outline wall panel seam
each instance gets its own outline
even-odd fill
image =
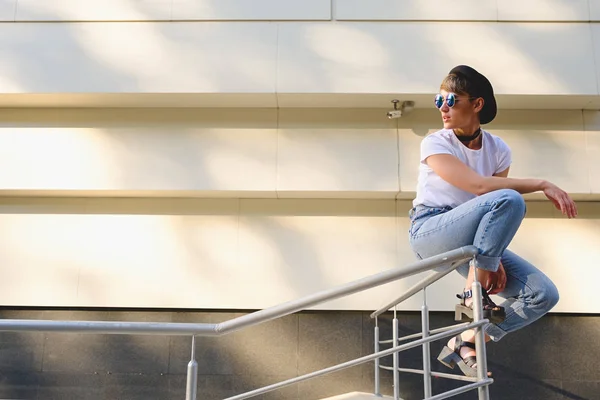
[[[600,94],[600,84],[598,81],[598,75],[597,70],[598,72],[597,58],[598,56],[595,44],[595,38],[591,22],[590,24],[588,24],[591,41],[592,49],[593,49],[592,54],[592,61],[594,65],[594,69],[596,72],[595,76],[596,82],[596,94]],[[584,129],[585,131],[585,127],[584,125]],[[585,119],[584,122],[585,124]]]
[[[13,21],[11,22],[16,22],[16,18],[18,2],[20,0],[15,0],[13,14]]]
[[[592,169],[590,164],[591,158],[590,149],[589,136],[589,132],[585,117],[586,111],[582,109],[583,128],[585,144],[585,148],[588,180],[589,193],[592,194],[594,193],[592,182]]]
[[[336,12],[337,6],[336,8],[337,2],[339,0],[330,0],[330,21],[334,22],[337,18],[337,14]]]

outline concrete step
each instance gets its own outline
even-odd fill
[[[394,397],[386,396],[377,396],[371,393],[356,392],[348,393],[332,397],[325,398],[320,400],[368,400],[387,399],[391,399]]]

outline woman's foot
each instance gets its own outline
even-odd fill
[[[476,352],[474,342],[474,331],[464,331],[461,335],[451,338],[443,349],[438,357],[438,361],[452,369],[456,366],[458,366],[463,374],[470,377],[477,377],[477,369]],[[488,372],[488,376],[491,377],[491,373]]]
[[[461,299],[461,303],[455,306],[455,321],[470,321],[474,320],[472,290],[466,290],[460,295],[457,294],[457,298]],[[500,323],[505,320],[506,316],[504,308],[495,304],[491,299],[486,291],[482,291],[483,318],[488,320],[492,323]]]
[[[464,333],[459,336],[451,338],[447,343],[447,347],[454,349],[456,345],[457,339],[462,339],[463,343],[463,347],[460,347],[459,353],[460,357],[464,359],[470,357],[476,357],[476,352],[475,348],[470,346],[472,343],[474,347],[474,339],[472,335],[466,340],[464,336],[463,337]],[[472,367],[476,368],[476,362]]]

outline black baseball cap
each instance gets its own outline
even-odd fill
[[[484,105],[480,113],[480,124],[486,124],[492,121],[495,117],[497,113],[497,106],[492,85],[486,77],[471,67],[464,65],[460,65],[453,68],[449,73],[451,75],[453,74],[465,78],[473,89],[474,93],[470,93],[468,94],[474,97],[480,97],[484,99]]]

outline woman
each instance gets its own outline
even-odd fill
[[[508,178],[511,161],[511,150],[502,139],[481,129],[480,125],[491,122],[495,118],[497,109],[492,86],[488,79],[471,67],[462,65],[452,69],[442,83],[435,102],[443,121],[443,129],[427,136],[422,142],[417,193],[411,212],[410,243],[418,258],[425,258],[467,245],[475,245],[480,253],[469,263],[456,269],[466,278],[464,292],[457,296],[461,301],[456,306],[456,319],[473,319],[471,285],[474,279],[474,267],[478,267],[477,276],[483,290],[484,317],[492,322],[486,326],[486,340],[499,341],[508,333],[524,327],[546,314],[558,301],[558,291],[550,279],[528,262],[507,249],[525,216],[526,208],[522,194],[542,191],[566,217],[573,218],[577,215],[576,206],[568,194],[555,185],[545,180]],[[451,369],[457,364],[466,376],[477,376],[473,330],[469,330],[450,340],[437,359]],[[497,294],[507,300],[499,305],[494,304],[487,294]]]

